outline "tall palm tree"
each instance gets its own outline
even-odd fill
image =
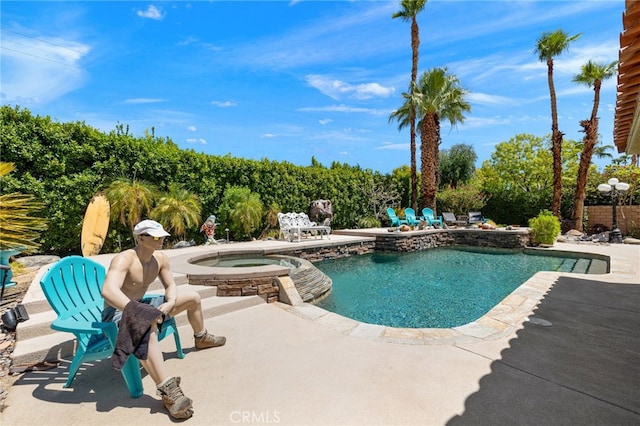
[[[167,231],[183,239],[187,229],[198,227],[201,220],[201,204],[198,196],[182,188],[176,183],[171,183],[168,187],[168,192],[164,195],[160,196],[155,208],[150,212],[150,217],[163,224]]]
[[[586,195],[587,177],[595,146],[598,140],[598,125],[599,119],[597,115],[600,99],[600,92],[602,81],[610,78],[615,74],[616,70],[617,61],[606,64],[596,63],[589,61],[581,67],[581,73],[577,75],[573,78],[573,82],[585,85],[594,89],[594,97],[593,106],[590,119],[581,121],[580,123],[584,130],[583,146],[579,165],[574,202],[573,218],[575,229],[582,231],[582,219]]]
[[[552,125],[552,145],[554,186],[552,208],[552,212],[556,217],[561,218],[562,178],[562,147],[563,133],[559,131],[558,126],[556,96],[553,78],[553,58],[568,50],[570,43],[576,40],[581,34],[570,36],[560,29],[552,32],[544,32],[537,41],[535,51],[540,61],[546,62],[548,70],[548,82],[550,94]]]
[[[110,202],[112,219],[117,217],[121,224],[127,227],[133,232],[134,227],[142,218],[143,213],[151,211],[153,205],[158,193],[155,186],[147,182],[140,180],[119,179],[111,183],[105,191],[105,195]]]
[[[468,92],[462,87],[458,78],[454,75],[448,73],[447,68],[435,68],[422,74],[418,85],[414,86],[407,102],[415,107],[416,115],[420,120],[418,124],[421,138],[421,175],[422,179],[421,192],[422,207],[429,207],[436,212],[436,195],[438,187],[438,168],[439,146],[441,142],[440,132],[441,120],[447,120],[453,126],[464,121],[464,112],[471,112],[471,106],[465,99]]]
[[[420,40],[419,35],[419,27],[417,23],[416,17],[425,7],[427,0],[401,0],[401,5],[402,9],[392,15],[392,19],[400,18],[404,21],[411,21],[411,36],[412,58],[411,85],[415,85],[417,80],[419,49]],[[417,182],[416,149],[416,118],[414,110],[410,110],[407,118],[409,122],[405,125],[399,126],[399,130],[409,124],[410,129],[411,172],[411,203],[414,210],[417,210]]]

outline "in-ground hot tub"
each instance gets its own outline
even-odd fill
[[[280,288],[278,279],[287,276],[291,278],[303,301],[307,302],[316,299],[330,290],[332,283],[331,279],[315,267],[311,262],[297,257],[282,255],[266,255],[260,250],[245,250],[241,252],[215,251],[197,255],[186,255],[172,260],[172,267],[175,272],[186,273],[189,284],[196,285],[217,286],[217,296],[248,296],[257,295],[263,298],[268,302],[278,301]]]

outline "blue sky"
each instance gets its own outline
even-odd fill
[[[309,166],[312,156],[328,167],[334,160],[387,173],[410,162],[408,130],[398,131],[396,122],[388,123],[389,114],[403,103],[402,92],[408,89],[411,65],[410,24],[390,16],[400,9],[399,1],[133,1],[80,1],[62,2],[2,1],[1,7],[1,104],[18,105],[61,122],[81,121],[107,132],[120,123],[128,126],[137,137],[154,127],[156,136],[168,137],[182,148],[217,155],[284,161]],[[480,162],[490,158],[496,144],[521,133],[547,136],[551,129],[547,68],[533,52],[541,33],[561,28],[570,35],[583,33],[570,49],[555,60],[555,84],[558,97],[559,127],[568,139],[582,140],[579,121],[590,116],[594,90],[570,81],[588,60],[605,63],[617,60],[625,1],[464,1],[430,0],[418,18],[421,39],[419,73],[443,65],[460,79],[472,108],[463,123],[452,129],[446,121],[442,125],[442,150],[460,143],[472,145]],[[616,77],[603,83],[599,112],[603,144],[613,145]]]

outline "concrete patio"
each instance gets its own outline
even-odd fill
[[[202,351],[194,351],[190,326],[179,327],[186,356],[184,360],[177,359],[171,338],[162,342],[169,371],[182,378],[182,388],[194,401],[195,415],[187,423],[195,425],[272,424],[293,425],[487,425],[506,424],[533,425],[640,424],[640,246],[575,244],[557,243],[555,249],[600,253],[611,257],[611,274],[591,275],[543,272],[535,275],[529,285],[543,291],[537,306],[521,305],[520,310],[500,332],[475,335],[473,330],[453,339],[447,330],[441,339],[428,332],[367,325],[306,305],[293,307],[279,303],[268,304],[258,301],[225,310],[237,299],[216,297],[214,312],[206,321],[210,331],[228,337],[226,346]],[[3,425],[78,424],[106,425],[131,423],[160,425],[174,423],[164,410],[150,378],[144,374],[145,395],[138,399],[130,398],[120,374],[112,369],[108,360],[84,366],[70,389],[63,388],[70,359],[65,359],[56,369],[26,372],[12,386],[0,419]],[[331,239],[312,243],[328,244],[349,236],[331,235]],[[96,257],[107,264],[111,255]],[[183,250],[201,251],[206,248],[196,247]],[[272,242],[251,242],[252,246]],[[232,244],[234,250],[241,249],[240,244]]]

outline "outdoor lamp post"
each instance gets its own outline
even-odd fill
[[[622,243],[622,236],[617,223],[617,211],[618,197],[630,188],[627,183],[621,182],[616,178],[610,178],[607,183],[600,184],[597,189],[605,195],[610,193],[612,200],[613,207],[612,220],[612,230],[610,234],[609,241],[611,243]]]
[[[225,228],[227,240],[227,244],[229,241],[229,228]]]

